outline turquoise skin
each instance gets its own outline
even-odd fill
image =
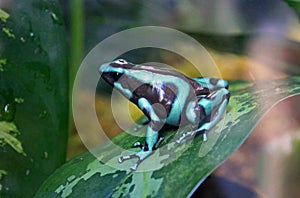
[[[147,127],[145,144],[143,145],[138,141],[134,146],[142,148],[140,152],[127,156],[123,156],[119,158],[119,163],[134,158],[138,158],[138,160],[131,168],[133,171],[137,169],[139,164],[149,156],[156,150],[163,139],[160,135],[159,131],[165,125],[169,125],[177,127],[188,125],[192,126],[192,130],[183,134],[176,142],[180,145],[183,140],[193,137],[198,134],[203,134],[203,141],[207,141],[207,137],[206,133],[218,122],[225,111],[230,98],[230,94],[228,90],[229,85],[227,81],[221,79],[209,78],[190,78],[175,70],[167,68],[161,68],[149,66],[137,65],[130,63],[123,59],[118,60],[100,65],[99,71],[102,78],[112,86],[122,93],[127,99],[134,103],[137,107],[141,109],[148,119],[148,122],[144,123]]]

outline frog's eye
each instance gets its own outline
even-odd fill
[[[114,81],[115,82],[117,82],[121,76],[122,74],[118,72],[113,72],[110,74]]]
[[[115,61],[115,63],[123,65],[123,64],[127,64],[129,63],[125,60],[123,59],[119,59]]]

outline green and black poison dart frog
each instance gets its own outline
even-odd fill
[[[126,160],[138,157],[138,161],[131,167],[131,170],[136,170],[139,164],[154,152],[158,147],[160,143],[163,139],[160,135],[160,130],[165,124],[178,127],[186,125],[190,125],[192,130],[183,134],[177,141],[179,145],[184,139],[193,137],[198,134],[203,134],[203,141],[207,141],[207,137],[206,132],[212,128],[219,120],[226,109],[230,96],[228,89],[228,82],[222,79],[208,78],[190,78],[181,73],[173,69],[132,64],[123,59],[119,59],[112,62],[102,64],[99,69],[102,78],[112,86],[122,93],[128,99],[141,109],[148,119],[147,126],[145,145],[138,142],[133,146],[142,148],[140,152],[127,156],[123,156],[118,159],[120,163]]]

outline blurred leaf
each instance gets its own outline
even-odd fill
[[[123,148],[130,149],[135,141],[139,141],[143,139],[128,134],[124,132],[114,138],[113,141],[96,148],[94,152],[99,153],[98,159],[88,152],[81,155],[75,158],[64,165],[48,178],[39,190],[35,197],[66,197],[69,195],[73,197],[181,197],[185,197],[192,193],[195,188],[204,181],[207,176],[235,151],[245,140],[252,131],[261,118],[274,104],[288,96],[291,96],[300,93],[300,77],[291,77],[284,80],[270,81],[259,84],[240,82],[230,82],[231,97],[227,113],[224,119],[208,133],[208,141],[203,143],[201,135],[195,137],[191,143],[185,142],[182,146],[175,143],[177,133],[174,138],[174,130],[168,130],[162,133],[165,138],[163,142],[155,153],[144,161],[140,165],[136,172],[126,171],[136,160],[129,160],[121,164],[116,160],[128,150],[121,153],[115,148],[115,144]],[[143,168],[153,168],[160,167],[158,170],[143,172],[137,172]],[[103,163],[105,161],[114,166],[118,166],[125,169],[116,169]],[[179,157],[175,160],[171,162],[171,157]]]
[[[4,11],[1,9],[0,10],[0,18],[3,22],[7,22],[5,21],[9,18],[9,14]]]
[[[198,41],[205,46],[221,52],[228,53],[232,53],[240,55],[246,55],[253,58],[255,60],[263,62],[261,63],[266,63],[269,67],[273,67],[277,71],[284,72],[290,75],[300,75],[300,67],[299,69],[300,61],[299,57],[300,55],[300,43],[285,37],[279,34],[265,33],[260,33],[236,34],[213,34],[209,33],[189,32],[185,32],[194,38]],[[264,52],[261,57],[257,57],[257,51],[254,50],[260,50]],[[256,48],[251,49],[255,44]]]
[[[84,46],[84,8],[83,1],[81,0],[73,0],[69,2],[70,4],[70,12],[71,16],[70,21],[70,32],[71,36],[70,41],[70,67],[69,71],[70,81],[69,83],[70,87],[70,91],[73,87],[74,79],[75,79],[77,71],[80,65],[83,58]]]
[[[0,197],[32,197],[44,179],[65,161],[66,144],[68,129],[68,79],[65,42],[65,33],[59,3],[55,0],[28,0],[24,1],[9,1],[1,6],[0,15],[0,135],[1,142],[0,147],[0,170],[6,172],[1,177],[1,184]]]
[[[250,37],[255,35],[245,34],[216,34],[201,32],[191,32],[183,31],[194,38],[202,44],[209,47],[222,52],[232,53],[239,54],[244,54],[246,53],[247,41]]]
[[[289,4],[289,6],[290,6],[295,9],[295,10],[298,14],[299,16],[300,12],[300,1],[298,0],[284,0],[285,2]]]

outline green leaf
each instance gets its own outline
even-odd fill
[[[300,1],[298,0],[283,0],[288,4],[290,4],[288,5],[295,9],[295,10],[299,15],[300,13]]]
[[[0,9],[0,20],[3,20],[1,21],[6,22],[9,17],[9,14],[4,11],[5,10]]]
[[[0,169],[7,173],[1,180],[0,197],[32,197],[44,180],[58,167],[65,161],[68,127],[68,79],[65,30],[59,4],[57,0],[25,0],[20,2],[8,3],[0,11],[0,137],[1,141],[0,150]]]
[[[6,132],[7,133],[12,132],[16,134],[19,133],[19,132],[16,126],[13,122],[0,121],[0,131]]]
[[[0,180],[1,182],[1,180],[4,174],[5,175],[8,173],[6,171],[0,169]],[[0,192],[2,190],[2,186],[0,182],[0,185]]]
[[[3,145],[8,144],[16,151],[21,154],[26,155],[24,151],[20,141],[15,137],[19,132],[17,129],[16,125],[12,122],[0,121],[0,145]]]
[[[97,160],[91,153],[85,153],[75,158],[64,165],[50,176],[38,191],[35,197],[65,197],[69,196],[74,197],[85,197],[89,196],[100,197],[174,197],[186,197],[217,167],[233,153],[245,140],[250,134],[263,115],[277,102],[287,97],[300,93],[300,77],[292,77],[282,80],[264,82],[260,84],[237,82],[230,82],[231,98],[226,116],[208,134],[208,141],[203,143],[201,135],[196,136],[192,142],[179,145],[175,144],[174,130],[168,130],[162,134],[166,138],[155,153],[144,161],[143,161],[136,172],[132,172],[113,168],[112,166],[118,166],[127,170],[136,160],[129,160],[120,165],[117,161],[117,158],[129,151],[121,153],[115,148],[115,144],[123,148],[130,149],[134,142],[142,139],[131,135],[124,132],[113,139],[113,143],[110,142],[95,149],[94,153],[100,153]],[[159,167],[159,169],[145,172],[137,172],[143,168],[152,168]],[[174,161],[169,160],[174,156],[177,157]]]

